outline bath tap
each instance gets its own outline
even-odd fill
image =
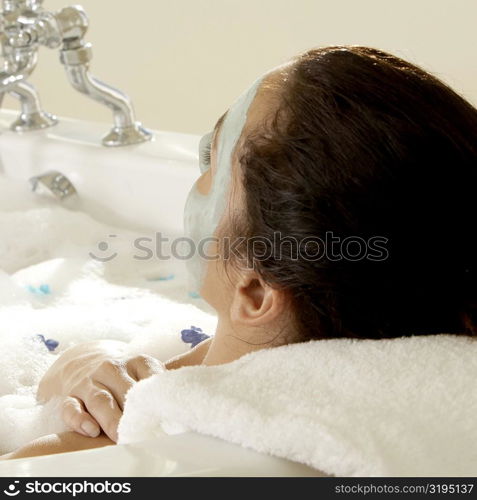
[[[33,86],[26,81],[36,66],[39,46],[45,46],[51,49],[60,49],[60,61],[64,65],[69,82],[78,91],[110,108],[113,112],[114,126],[102,141],[105,146],[123,146],[141,143],[152,139],[153,134],[136,121],[133,107],[129,97],[117,89],[106,84],[93,77],[89,71],[89,65],[92,58],[92,45],[83,40],[90,24],[82,7],[78,6],[67,7],[56,13],[47,12],[42,6],[43,0],[3,0],[3,8],[1,15],[0,41],[4,58],[4,69],[0,74],[0,108],[5,92],[9,93],[20,100],[22,107],[21,117],[10,127],[16,131],[27,131],[54,125],[57,121],[55,117],[41,110],[39,98]]]
[[[66,200],[77,195],[77,191],[71,181],[64,175],[60,172],[55,170],[46,172],[38,176],[33,177],[29,179],[32,190],[38,194],[46,194],[60,201]]]
[[[56,117],[42,110],[37,92],[33,86],[26,81],[35,68],[37,63],[39,43],[32,39],[28,30],[19,28],[19,19],[23,18],[25,29],[37,13],[41,2],[22,0],[4,0],[1,20],[0,43],[4,60],[4,67],[0,74],[0,108],[3,101],[4,95],[8,93],[19,100],[21,105],[21,113],[18,119],[11,125],[11,129],[19,132],[39,129],[48,127],[57,123]]]

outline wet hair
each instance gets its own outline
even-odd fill
[[[475,335],[477,252],[475,235],[477,182],[477,110],[449,87],[423,70],[399,58],[372,48],[352,46],[337,46],[310,50],[294,59],[281,90],[280,103],[271,120],[248,134],[237,154],[245,195],[245,215],[231,224],[232,235],[245,237],[248,243],[245,257],[265,282],[284,291],[289,298],[300,340],[342,337],[377,338],[446,333]],[[316,258],[296,252],[312,243],[326,247],[326,255]],[[342,243],[332,252],[326,242],[331,237]],[[293,240],[298,247],[286,243],[286,238]],[[277,234],[283,241],[277,245]]]

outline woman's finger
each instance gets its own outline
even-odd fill
[[[165,371],[164,364],[158,360],[150,356],[144,355],[140,355],[135,357],[128,360],[127,365],[127,370],[131,377],[137,381],[147,378],[155,374]]]
[[[97,382],[95,382],[88,392],[88,396],[85,398],[84,402],[87,412],[92,416],[109,438],[115,442],[117,442],[117,430],[122,413],[122,412],[116,400],[107,387]]]
[[[134,383],[135,381],[129,374],[124,363],[121,363],[112,361],[108,361],[103,363],[96,372],[94,376],[94,380],[108,389],[115,399],[122,412],[125,402],[125,395]]]
[[[86,410],[82,401],[75,397],[70,396],[65,399],[62,406],[62,419],[67,426],[74,431],[85,436],[94,438],[100,435],[101,429],[97,422],[95,420]]]

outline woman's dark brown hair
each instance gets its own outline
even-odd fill
[[[442,82],[410,63],[376,49],[350,46],[315,49],[296,57],[281,93],[281,104],[270,124],[249,135],[239,153],[245,191],[246,219],[236,224],[233,233],[261,241],[246,256],[265,281],[284,290],[290,298],[301,339],[341,337],[377,338],[440,333],[475,334],[472,312],[477,298],[476,281],[477,109]],[[348,238],[360,238],[365,241],[379,237],[386,247],[381,259],[364,258],[356,259],[323,257],[319,259],[297,258],[291,245],[276,246],[276,235],[290,236],[299,241],[325,241],[327,233],[342,241]]]

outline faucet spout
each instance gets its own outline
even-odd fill
[[[136,120],[132,103],[128,96],[119,90],[99,80],[90,74],[89,65],[92,58],[92,47],[91,43],[85,43],[83,39],[88,27],[88,20],[82,8],[78,6],[65,8],[57,14],[56,20],[62,33],[63,45],[59,61],[64,65],[69,82],[76,90],[111,109],[113,113],[114,126],[110,132],[104,137],[102,142],[106,146],[121,146],[137,144],[151,140],[153,136],[151,132],[142,127],[141,123]]]
[[[111,109],[113,114],[115,128],[125,128],[133,126],[135,122],[133,109],[128,97],[117,89],[97,79],[91,75],[86,64],[74,65],[68,65],[65,63],[68,78],[72,86],[78,91],[86,95]],[[63,62],[66,59],[65,52],[62,55]]]
[[[3,30],[1,36],[1,43],[4,60],[4,67],[0,74],[0,109],[6,92],[19,100],[21,105],[21,113],[19,118],[12,124],[11,129],[17,131],[29,131],[49,127],[57,123],[56,117],[42,110],[38,94],[33,86],[26,81],[37,65],[38,53],[38,43],[31,38],[31,33],[18,28],[18,20],[25,10],[32,13],[41,6],[41,0],[3,0]],[[16,27],[12,30],[12,26]]]
[[[21,113],[17,120],[11,124],[10,129],[16,132],[23,132],[41,129],[55,125],[58,121],[56,117],[42,109],[39,97],[37,91],[29,82],[22,80],[8,93],[19,100],[21,104]]]
[[[20,101],[21,111],[19,118],[10,126],[10,129],[19,132],[35,130],[46,128],[55,125],[57,121],[56,117],[42,110],[40,100],[36,89],[27,80],[36,66],[37,60],[37,50],[26,53],[22,53],[18,58],[13,51],[11,59],[7,56],[5,63],[5,67],[11,69],[0,72],[0,108],[1,108],[5,94],[8,93]]]

